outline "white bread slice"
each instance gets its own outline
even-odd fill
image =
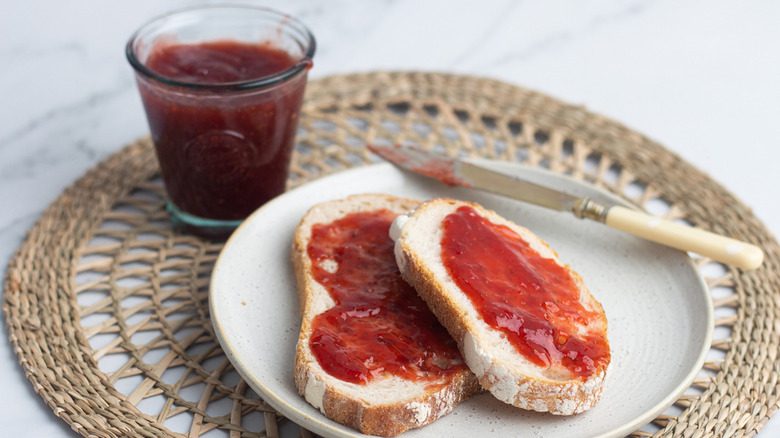
[[[563,366],[554,364],[542,367],[530,361],[507,340],[505,334],[487,324],[472,303],[471,299],[459,288],[442,261],[441,239],[443,234],[442,220],[462,206],[469,205],[490,222],[507,226],[523,239],[542,257],[552,259],[567,270],[579,290],[579,301],[586,310],[597,313],[597,317],[589,319],[586,326],[577,325],[578,336],[586,332],[606,339],[607,323],[602,307],[588,291],[579,275],[560,262],[556,253],[544,242],[529,231],[476,204],[448,199],[435,199],[420,205],[411,215],[398,217],[391,228],[391,235],[395,241],[395,256],[404,279],[412,285],[456,341],[469,367],[477,376],[481,385],[501,401],[525,409],[563,415],[579,413],[592,407],[600,397],[609,361],[608,342],[606,362],[589,376],[577,376]]]
[[[297,389],[306,400],[333,420],[370,435],[393,436],[406,430],[427,424],[451,411],[455,405],[481,390],[475,376],[464,366],[457,373],[438,380],[407,380],[395,375],[386,375],[377,377],[365,384],[352,383],[336,378],[326,372],[313,354],[310,343],[313,328],[312,323],[315,316],[324,312],[335,305],[329,293],[312,275],[312,261],[307,252],[312,235],[312,227],[316,224],[329,224],[352,213],[387,209],[398,214],[406,213],[418,205],[419,201],[398,198],[387,195],[366,194],[351,196],[345,199],[327,202],[312,207],[302,219],[296,230],[292,250],[292,260],[297,280],[302,319],[301,330],[296,350],[294,376]],[[391,248],[388,252],[390,265],[394,263]],[[327,270],[336,269],[332,266]]]

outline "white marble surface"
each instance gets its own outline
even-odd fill
[[[309,24],[319,40],[313,78],[338,73],[384,69],[432,70],[488,76],[534,89],[616,119],[656,140],[715,178],[750,207],[776,236],[780,231],[780,203],[776,194],[780,144],[780,3],[768,1],[575,0],[540,2],[501,0],[466,1],[364,0],[257,2],[295,14]],[[182,0],[118,2],[36,0],[0,3],[0,180],[0,262],[4,267],[41,211],[69,184],[102,159],[148,131],[130,68],[122,53],[127,38],[138,25],[157,14],[192,3]],[[0,349],[0,373],[3,389],[0,405],[0,435],[17,437],[76,436],[35,394],[18,364],[4,331]],[[780,436],[780,419],[772,418],[759,436]]]

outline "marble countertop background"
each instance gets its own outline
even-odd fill
[[[501,0],[466,1],[362,0],[282,0],[255,2],[295,14],[310,26],[319,41],[312,78],[359,71],[386,70],[440,71],[490,77],[533,89],[615,119],[657,141],[713,177],[753,209],[756,215],[776,236],[780,231],[780,203],[778,199],[780,152],[780,3],[767,1],[559,0],[540,2]],[[135,139],[146,134],[148,129],[130,68],[123,55],[125,41],[138,26],[156,14],[196,3],[182,0],[118,2],[36,0],[0,3],[0,206],[0,263],[4,268],[39,214],[62,190],[91,167]],[[77,435],[52,413],[25,378],[4,332],[0,348],[0,374],[4,395],[0,399],[0,435],[19,437],[68,437]],[[780,436],[780,419],[772,418],[759,436]]]

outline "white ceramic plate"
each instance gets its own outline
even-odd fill
[[[708,290],[688,255],[572,216],[472,190],[448,187],[438,182],[397,170],[387,163],[350,170],[320,179],[282,195],[259,209],[236,230],[225,246],[214,268],[210,291],[211,316],[221,345],[239,373],[259,395],[280,413],[324,437],[359,437],[363,435],[328,419],[299,396],[293,382],[293,357],[300,326],[299,307],[289,253],[295,225],[313,204],[358,193],[384,193],[424,200],[443,196],[475,201],[532,230],[555,249],[563,261],[579,272],[596,298],[602,303],[608,319],[612,359],[601,402],[585,413],[567,417],[524,411],[501,403],[485,392],[457,406],[453,412],[427,426],[404,433],[404,437],[473,437],[489,433],[498,436],[623,436],[651,421],[687,388],[700,369],[709,350],[713,324],[713,313]],[[496,169],[534,179],[575,194],[611,199],[617,198],[571,179],[510,163],[493,163]]]

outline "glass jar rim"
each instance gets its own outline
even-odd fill
[[[270,86],[284,81],[293,77],[303,70],[310,68],[316,48],[316,41],[312,33],[305,24],[293,16],[267,7],[234,4],[211,5],[197,6],[177,9],[155,17],[144,23],[132,34],[125,47],[125,53],[128,61],[136,72],[148,78],[170,86],[195,89],[203,91],[222,92],[248,90]],[[134,48],[143,31],[150,26],[162,20],[179,14],[201,10],[229,10],[232,9],[240,9],[264,12],[277,17],[287,25],[294,25],[302,35],[305,51],[297,62],[285,70],[271,75],[249,80],[214,84],[207,84],[175,80],[160,74],[146,67],[137,57]]]

